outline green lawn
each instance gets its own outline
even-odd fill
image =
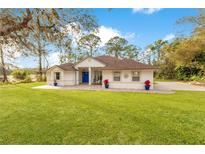
[[[151,94],[137,93],[86,91],[46,90],[30,89],[33,86],[39,85],[43,83],[31,83],[33,84],[0,85],[0,144],[205,144],[205,92],[195,92],[179,91],[175,94]]]

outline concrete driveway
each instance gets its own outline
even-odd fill
[[[156,82],[155,86],[154,84],[155,90],[169,90],[167,91],[172,90],[183,90],[198,91],[205,91],[205,87],[193,85],[188,83],[178,82]]]

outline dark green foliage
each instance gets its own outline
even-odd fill
[[[185,67],[181,66],[177,68],[176,69],[176,79],[183,80],[191,80],[195,79],[191,77],[195,76],[202,77],[202,74],[201,69],[200,69],[193,67]]]
[[[167,63],[167,64],[160,65],[159,67],[160,69],[156,72],[155,72],[154,76],[156,77],[154,78],[161,79],[176,79],[176,76],[175,65],[171,63]]]
[[[205,37],[205,9],[198,9],[198,14],[195,16],[189,16],[183,17],[176,22],[179,24],[192,24],[193,26],[193,30],[191,35],[186,37],[178,38],[177,38],[168,44],[161,48],[160,52],[161,56],[159,65],[160,69],[156,76],[156,77],[161,78],[169,79],[190,80],[204,80],[205,78],[205,41],[204,43]],[[174,73],[171,77],[170,72]]]
[[[200,53],[196,54],[193,60],[194,61],[196,61],[200,64],[205,65],[205,52],[198,52]]]

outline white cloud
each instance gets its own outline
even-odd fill
[[[102,46],[109,40],[114,37],[117,36],[122,37],[128,40],[129,41],[133,40],[136,36],[136,34],[132,32],[123,33],[121,32],[117,29],[112,28],[112,27],[101,26],[99,27],[99,31],[96,35],[100,37],[102,42]]]
[[[133,8],[132,11],[134,13],[138,13],[151,14],[155,13],[161,10],[161,8]]]
[[[175,38],[175,35],[171,33],[169,34],[167,34],[164,38],[163,40],[167,41],[171,40]]]
[[[114,29],[111,27],[100,26],[99,29],[99,31],[96,35],[100,37],[103,45],[110,39],[116,36],[121,36],[121,34],[119,30],[115,29]]]
[[[50,54],[48,58],[49,66],[58,65],[59,65],[59,53],[58,52],[54,52]]]
[[[136,39],[136,34],[132,32],[133,33],[128,32],[130,33],[127,33],[124,35],[125,39],[130,40],[134,39],[135,37]]]

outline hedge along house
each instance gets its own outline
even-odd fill
[[[94,85],[103,85],[103,81],[108,78],[109,82],[110,88],[117,88],[140,89],[144,89],[144,81],[149,80],[151,81],[151,89],[153,89],[153,74],[156,67],[138,62],[133,60],[127,59],[120,59],[109,56],[99,56],[97,57],[88,57],[76,63],[68,63],[60,65],[56,65],[48,69],[46,74],[47,76],[47,82],[49,85],[53,85],[55,81],[59,86],[77,85],[81,84]]]

